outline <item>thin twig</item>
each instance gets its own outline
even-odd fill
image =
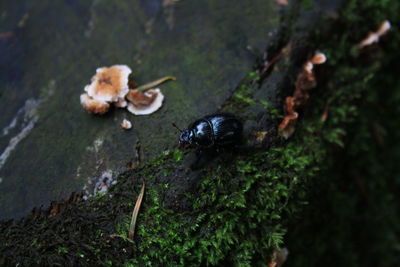
[[[145,84],[138,87],[134,88],[133,89],[141,91],[146,91],[146,90],[154,88],[159,85],[169,80],[176,80],[176,78],[172,76],[166,76],[159,79]]]
[[[142,201],[144,193],[145,188],[145,184],[143,180],[143,182],[142,187],[139,195],[134,208],[132,215],[128,237],[132,240],[133,240],[135,232],[135,227],[138,214]]]

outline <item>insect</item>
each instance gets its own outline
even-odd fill
[[[235,148],[240,144],[242,137],[243,125],[234,115],[227,113],[220,113],[218,114],[208,115],[191,123],[187,129],[181,130],[173,123],[173,126],[180,131],[179,144],[179,148],[183,149],[187,147],[192,147],[197,148],[196,153],[198,157],[197,162],[205,150],[217,152],[222,148]]]

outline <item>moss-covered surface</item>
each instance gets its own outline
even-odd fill
[[[314,31],[306,38],[308,43],[301,48],[303,37],[293,37],[292,41],[300,46],[283,58],[271,75],[261,80],[251,72],[223,108],[230,111],[240,111],[246,122],[248,132],[257,129],[273,131],[279,118],[280,106],[271,108],[269,102],[283,98],[284,94],[269,94],[265,90],[277,84],[291,86],[287,79],[294,81],[298,51],[312,52],[315,46],[328,55],[328,62],[316,72],[319,83],[302,113],[296,132],[287,142],[273,135],[267,139],[271,142],[268,149],[261,147],[245,153],[225,153],[214,159],[201,170],[194,173],[188,169],[189,154],[173,150],[165,152],[140,168],[122,174],[109,194],[74,204],[62,213],[50,218],[45,213],[18,221],[1,224],[0,249],[2,264],[21,263],[103,265],[232,265],[251,266],[266,265],[274,247],[288,246],[290,252],[289,261],[296,266],[370,266],[391,266],[398,261],[398,206],[395,202],[394,188],[399,187],[398,170],[394,161],[398,156],[398,124],[395,119],[398,112],[399,84],[394,75],[400,37],[397,31],[390,32],[380,44],[367,48],[359,54],[354,45],[385,19],[399,22],[399,3],[354,0],[348,2],[328,32]],[[138,220],[135,241],[127,239],[130,216],[143,179],[146,183],[146,193]],[[293,74],[289,71],[284,75],[278,70],[293,63]],[[327,106],[327,121],[320,120]],[[273,121],[268,127],[259,123]],[[290,87],[283,88],[282,92],[290,91]],[[296,36],[292,31],[286,36]]]
[[[25,215],[35,206],[47,205],[51,200],[66,197],[73,191],[81,190],[88,181],[94,181],[107,171],[117,174],[127,169],[126,164],[135,159],[135,144],[140,140],[144,161],[176,145],[176,132],[170,122],[174,122],[182,127],[202,115],[215,112],[250,69],[255,58],[246,47],[262,49],[267,42],[266,33],[278,27],[280,14],[275,8],[275,3],[261,0],[243,2],[231,5],[229,0],[217,1],[171,1],[164,6],[161,0],[135,1],[127,0],[116,1],[98,0],[82,1],[72,0],[55,2],[47,0],[36,3],[29,1],[0,0],[0,33],[13,32],[9,38],[0,39],[0,90],[2,94],[0,101],[0,156],[13,139],[32,118],[23,114],[15,116],[29,98],[38,104],[35,113],[37,120],[33,128],[11,152],[4,165],[0,167],[0,219],[15,218]],[[132,69],[133,78],[141,85],[166,75],[174,75],[178,80],[160,86],[166,98],[162,109],[149,116],[135,116],[124,110],[114,109],[105,116],[95,116],[85,113],[79,101],[79,96],[97,68],[116,64],[128,64]],[[125,117],[133,123],[132,131],[123,131],[118,125]],[[7,135],[1,131],[13,122],[14,117],[19,120]]]
[[[373,29],[384,19],[391,21],[394,27],[379,44],[365,49],[362,53],[357,53],[354,46],[348,56],[330,58],[329,62],[332,66],[330,87],[338,93],[330,100],[328,125],[337,124],[333,131],[326,131],[325,137],[338,145],[329,150],[329,158],[323,162],[327,165],[317,178],[309,184],[310,191],[307,208],[294,220],[290,223],[286,244],[291,252],[287,266],[397,266],[400,260],[400,209],[398,193],[400,188],[400,171],[398,161],[400,157],[400,132],[399,111],[400,84],[396,72],[399,58],[398,45],[400,35],[395,24],[400,18],[397,11],[400,7],[399,3],[380,1],[370,1],[362,5],[357,1],[353,1],[344,12],[343,21],[349,21],[359,29],[366,27]],[[358,31],[337,35],[331,41],[339,45],[334,49],[330,49],[328,56],[350,49],[346,43],[359,41],[362,36]],[[366,17],[373,18],[364,25]]]

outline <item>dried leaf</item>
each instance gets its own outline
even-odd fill
[[[284,249],[274,249],[271,261],[268,263],[268,267],[281,267],[287,259],[289,252],[287,248],[282,248]]]

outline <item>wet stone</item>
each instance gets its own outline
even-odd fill
[[[47,206],[52,200],[67,198],[71,192],[82,190],[89,180],[94,185],[104,172],[109,172],[114,176],[127,168],[127,164],[136,158],[135,148],[137,141],[141,144],[144,161],[167,149],[174,149],[177,144],[177,134],[170,122],[184,126],[199,117],[216,111],[251,69],[256,59],[252,51],[263,51],[270,33],[277,29],[279,18],[279,6],[273,1],[258,0],[237,2],[233,6],[231,1],[163,1],[159,0],[139,1],[108,1],[104,0],[82,1],[55,1],[45,0],[39,2],[3,0],[0,18],[0,34],[4,33],[0,41],[0,219],[21,217],[36,206]],[[79,97],[97,67],[125,64],[131,67],[135,79],[139,85],[169,74],[178,79],[160,86],[165,96],[164,106],[155,113],[148,116],[135,116],[124,110],[114,109],[104,116],[96,116],[85,112],[80,104]],[[118,126],[125,117],[133,123],[131,131],[125,131]]]

